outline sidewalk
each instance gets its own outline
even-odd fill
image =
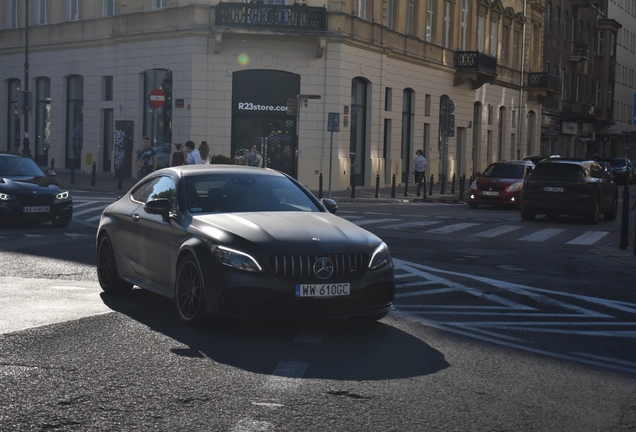
[[[415,186],[409,185],[408,196],[404,197],[404,185],[395,188],[395,197],[391,196],[393,191],[391,187],[382,188],[378,189],[379,198],[376,198],[376,187],[358,186],[355,190],[355,198],[352,198],[352,190],[336,191],[332,190],[330,197],[339,203],[351,202],[356,203],[435,203],[464,204],[468,194],[464,193],[464,200],[460,200],[459,185],[456,184],[455,193],[451,194],[451,184],[446,185],[445,194],[441,194],[441,184],[434,184],[432,194],[428,195],[425,201],[422,196],[417,197]],[[92,185],[92,176],[75,169],[74,178],[74,184],[71,180],[71,169],[56,169],[56,179],[72,191],[110,192],[123,195],[136,184],[137,178],[122,178],[120,189],[119,179],[109,172],[95,172],[95,185]],[[612,242],[601,245],[594,250],[598,254],[619,263],[636,269],[636,256],[634,252],[636,217],[636,210],[629,211],[628,224],[629,228],[628,241],[628,246],[626,250],[619,250],[619,241]],[[634,205],[636,201],[636,186],[630,186],[630,204]],[[623,206],[619,204],[619,214],[617,218],[620,224]],[[323,190],[323,198],[329,198],[329,190]],[[316,197],[320,196],[318,190],[311,190]],[[621,195],[625,186],[619,186],[619,192]],[[466,190],[469,186],[467,179]],[[431,191],[429,185],[427,192]]]

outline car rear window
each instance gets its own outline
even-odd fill
[[[626,166],[626,160],[623,158],[611,158],[607,160],[610,164],[611,166],[616,167],[622,167]]]
[[[482,175],[483,177],[494,178],[504,178],[519,179],[523,178],[524,169],[524,165],[508,164],[492,164],[488,166]]]
[[[532,177],[544,177],[567,178],[583,178],[587,176],[585,170],[582,166],[574,164],[556,163],[541,163],[536,166],[532,174]]]
[[[11,177],[21,176],[30,177],[38,177],[45,176],[43,172],[33,160],[25,157],[13,156],[0,156],[0,176]]]

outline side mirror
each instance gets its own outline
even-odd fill
[[[157,215],[168,216],[172,206],[170,202],[167,198],[159,198],[148,201],[144,205],[144,210],[149,214],[153,214]]]
[[[46,176],[49,177],[54,177],[56,176],[56,172],[53,170],[47,170],[46,172]]]
[[[332,199],[328,198],[325,198],[321,199],[321,202],[330,213],[334,214],[338,211],[338,206],[336,202]]]
[[[481,175],[481,172],[477,172],[475,175],[475,178],[480,177],[481,177],[482,173]]]

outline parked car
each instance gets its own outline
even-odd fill
[[[609,176],[614,182],[615,180],[615,178],[613,173],[612,168],[609,162],[605,161],[597,161],[597,162],[601,167]]]
[[[531,171],[534,165],[531,161],[501,161],[490,164],[472,183],[469,188],[468,203],[471,208],[477,208],[479,204],[502,205],[510,205],[517,206],[519,202],[521,186],[524,177]]]
[[[171,157],[173,151],[172,144],[168,143],[163,143],[165,144],[160,144],[155,147],[157,160],[157,169],[161,169],[163,168],[170,167]]]
[[[268,169],[230,165],[194,165],[163,169],[146,176],[124,196],[103,211],[97,234],[97,268],[99,283],[105,292],[127,291],[133,284],[173,299],[180,319],[187,324],[197,325],[204,321],[207,314],[238,317],[316,317],[341,316],[362,320],[379,320],[391,309],[395,290],[393,263],[387,245],[377,236],[334,214],[337,209],[336,203],[329,199],[318,200],[305,187],[287,175]]]
[[[629,184],[634,184],[636,180],[635,170],[629,158],[622,157],[606,158],[605,161],[610,163],[614,177],[615,181],[626,185]]]
[[[583,216],[588,223],[596,224],[602,212],[606,220],[613,220],[617,217],[618,197],[618,187],[598,163],[590,160],[561,159],[547,159],[538,163],[532,173],[525,178],[522,186],[520,207],[522,220],[533,220],[537,214],[552,216],[563,214],[574,216]]]
[[[47,176],[42,170],[32,159],[20,153],[6,152],[0,152],[0,221],[9,223],[26,222],[50,222],[57,227],[65,227],[71,222],[73,211],[73,203],[69,191],[55,180],[53,171],[49,171]]]
[[[536,165],[536,164],[542,160],[550,158],[560,158],[560,155],[546,155],[542,156],[538,155],[530,155],[532,156],[527,156],[523,158],[523,161],[529,161]]]

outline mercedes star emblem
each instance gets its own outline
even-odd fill
[[[333,273],[334,267],[333,269],[333,264],[329,258],[323,257],[316,260],[313,266],[313,270],[315,275],[320,279],[324,280],[329,278]]]

